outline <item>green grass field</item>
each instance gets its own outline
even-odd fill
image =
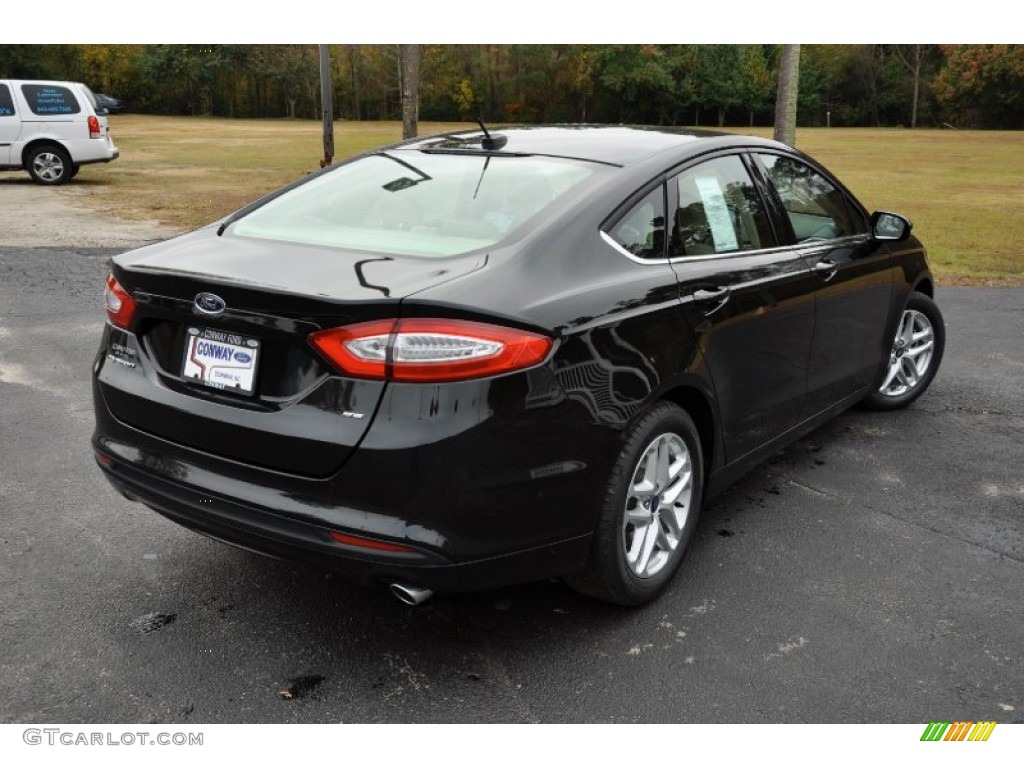
[[[798,129],[797,145],[829,167],[869,208],[901,212],[915,223],[915,231],[928,246],[933,265],[943,284],[1024,285],[1024,132],[1000,132],[876,129]],[[132,219],[153,219],[188,229],[207,223],[268,192],[317,168],[322,152],[320,123],[312,121],[227,119],[119,115],[110,117],[111,131],[122,152],[120,160],[105,166],[86,166],[76,180],[76,202]],[[400,139],[398,122],[338,122],[335,126],[336,157],[341,158]],[[421,135],[469,126],[465,124],[420,123]],[[736,130],[766,136],[770,129]]]

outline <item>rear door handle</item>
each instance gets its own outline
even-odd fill
[[[715,305],[704,312],[705,316],[712,314],[719,309],[729,300],[731,290],[727,287],[719,287],[713,290],[703,289],[695,290],[692,295],[695,302],[706,305],[711,304]]]
[[[834,277],[838,269],[837,263],[831,259],[822,259],[815,264],[814,267],[815,272],[822,276],[824,282],[827,282]]]

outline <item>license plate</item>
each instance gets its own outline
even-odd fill
[[[189,327],[182,371],[183,378],[211,387],[249,395],[253,394],[259,346],[259,340],[217,330]]]

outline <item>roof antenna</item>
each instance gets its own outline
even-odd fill
[[[496,134],[492,137],[483,122],[482,117],[478,117],[477,122],[483,132],[485,137],[481,142],[482,148],[488,151],[494,151],[499,150],[507,144],[508,138],[501,134]]]

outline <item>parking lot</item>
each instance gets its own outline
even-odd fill
[[[641,610],[616,609],[579,596],[555,582],[469,595],[442,595],[418,608],[322,572],[238,551],[184,530],[114,493],[94,466],[89,372],[103,320],[101,287],[111,247],[29,247],[28,240],[0,246],[0,505],[4,522],[0,550],[0,671],[4,680],[0,722],[927,722],[931,720],[1024,721],[1024,670],[1021,610],[1024,574],[1024,289],[949,288],[937,293],[949,331],[946,358],[930,393],[907,411],[883,414],[852,410],[775,457],[707,508],[683,571],[660,601]]]

